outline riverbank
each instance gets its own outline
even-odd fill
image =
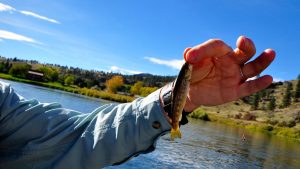
[[[252,119],[248,120],[237,119],[226,117],[227,115],[221,113],[215,112],[208,112],[202,109],[203,108],[199,108],[193,112],[189,115],[191,118],[200,119],[206,121],[208,121],[220,123],[232,126],[245,128],[246,129],[250,131],[256,131],[263,132],[267,134],[283,137],[295,140],[300,141],[300,125],[298,124],[292,127],[282,127],[277,125],[273,125],[253,120]]]
[[[127,96],[118,94],[114,94],[103,91],[98,90],[94,89],[83,88],[67,86],[64,86],[57,82],[42,82],[34,81],[26,79],[19,78],[11,76],[12,75],[0,73],[0,78],[14,81],[19,82],[35,85],[49,88],[61,90],[68,92],[73,93],[79,94],[91,97],[100,98],[106,100],[108,100],[118,102],[130,102],[134,100],[134,98],[130,96]]]

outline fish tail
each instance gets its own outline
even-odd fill
[[[181,133],[179,127],[178,127],[175,129],[172,128],[171,131],[170,136],[171,134],[171,139],[173,142],[174,138],[181,138]]]

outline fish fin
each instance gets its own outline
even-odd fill
[[[171,137],[171,142],[172,140],[173,142],[174,138],[181,138],[181,133],[179,127],[177,129],[173,129],[172,127],[170,135]]]

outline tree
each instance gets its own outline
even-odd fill
[[[276,105],[276,100],[274,96],[272,96],[270,102],[268,104],[268,108],[267,106],[268,110],[274,111],[273,110],[275,109]]]
[[[140,90],[140,95],[144,97],[148,96],[150,94],[159,88],[155,87],[142,87]]]
[[[84,82],[87,88],[90,88],[95,84],[93,80],[89,79],[85,79]]]
[[[124,80],[122,76],[116,75],[118,76],[114,76],[110,79],[106,81],[106,87],[108,92],[112,93],[116,93],[117,89],[123,85],[124,84]]]
[[[71,75],[70,75],[66,77],[64,81],[65,85],[69,86],[73,84],[74,84],[75,77]]]
[[[58,79],[58,70],[54,68],[47,66],[43,66],[39,68],[36,70],[43,72],[44,76],[43,77],[45,81],[57,81]]]
[[[13,64],[11,68],[9,70],[9,74],[13,76],[22,78],[26,78],[27,75],[29,70],[31,69],[31,66],[25,63],[16,63],[14,64]]]
[[[251,106],[253,110],[257,110],[259,105],[260,95],[261,94],[258,93],[254,94]]]
[[[282,106],[283,108],[288,107],[291,103],[291,95],[292,87],[292,83],[288,82],[285,94],[282,101]]]
[[[297,102],[299,100],[300,96],[300,75],[298,75],[298,76],[297,80],[298,78],[297,82],[294,96],[294,100]]]
[[[0,72],[6,73],[4,72],[6,72],[5,63],[2,61],[0,64]]]
[[[142,87],[143,86],[143,82],[141,81],[137,81],[131,88],[130,90],[131,94],[136,95],[140,95],[140,90]]]

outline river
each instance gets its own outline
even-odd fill
[[[169,141],[169,135],[164,136],[158,140],[156,150],[152,153],[140,155],[121,165],[113,167],[106,167],[110,169],[118,168],[122,169],[133,168],[135,169],[146,168],[152,169],[157,168],[177,169],[188,168],[267,168],[300,169],[300,143],[295,141],[290,140],[257,132],[250,132],[243,129],[210,122],[205,122],[198,120],[190,119],[189,124],[182,127],[183,139],[178,139],[173,142]],[[17,93],[30,99],[35,98],[42,102],[60,102],[64,107],[80,111],[86,113],[90,112],[99,106],[109,102],[100,99],[96,99],[75,94],[72,94],[58,90],[35,86],[1,79],[1,81],[10,83]],[[242,135],[245,135],[245,140],[242,139]]]

